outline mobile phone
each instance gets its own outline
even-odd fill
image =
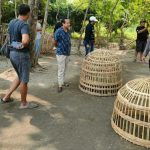
[[[18,49],[22,49],[23,48],[23,44],[20,42],[13,41],[11,44],[12,47]]]

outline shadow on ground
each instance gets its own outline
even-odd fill
[[[56,76],[57,68],[55,59],[46,59],[42,58],[41,61],[47,63],[48,71],[41,73],[32,73],[31,78],[30,89],[28,99],[38,102],[40,106],[38,109],[32,110],[18,110],[19,102],[19,92],[14,93],[14,97],[18,100],[13,103],[9,105],[0,105],[0,144],[1,150],[48,150],[139,150],[146,150],[145,148],[132,144],[123,139],[114,132],[111,126],[110,121],[115,97],[97,97],[86,94],[80,91],[78,88],[80,65],[82,63],[73,63],[80,60],[81,58],[72,55],[71,60],[69,67],[69,70],[67,78],[71,83],[70,87],[64,89],[63,93],[59,94],[57,92],[57,80]],[[123,73],[124,83],[132,79],[139,77],[145,77],[149,75],[149,71],[145,66],[145,64],[131,62],[130,59],[123,59]],[[0,93],[5,93],[5,89],[9,82],[10,81],[1,80],[0,88],[3,89]]]

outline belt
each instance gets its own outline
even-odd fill
[[[9,46],[10,51],[22,52],[20,53],[25,52],[29,52],[29,51],[21,49],[20,50],[15,48],[11,46]]]

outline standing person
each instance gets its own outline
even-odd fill
[[[35,45],[35,54],[36,62],[38,60],[40,53],[40,46],[41,42],[42,30],[42,24],[41,26],[42,22],[42,17],[39,16],[38,19],[36,26],[36,32]]]
[[[97,17],[91,16],[89,20],[89,22],[87,26],[86,27],[85,34],[84,43],[86,54],[86,55],[94,50],[95,36],[94,24],[98,21],[96,18]]]
[[[145,25],[146,21],[142,21],[144,20],[140,21],[140,27],[139,25],[136,29],[137,34],[136,45],[135,57],[134,62],[136,62],[138,58],[138,53],[140,56],[140,61],[142,61],[142,56],[146,45],[149,32],[148,31],[147,27],[145,27]]]
[[[142,60],[145,62],[145,58],[146,58],[150,51],[150,36],[147,40],[147,43],[144,51],[143,54]],[[149,61],[150,63],[150,58]],[[150,65],[150,64],[149,63],[149,65]]]
[[[24,4],[23,4],[19,6],[19,15],[18,19],[14,19],[10,22],[8,27],[10,38],[11,47],[10,50],[10,60],[17,74],[17,77],[13,82],[10,87],[10,88],[6,94],[2,99],[1,97],[1,103],[7,103],[12,102],[11,95],[19,86],[20,88],[21,100],[20,109],[33,108],[37,107],[37,105],[36,104],[27,102],[27,95],[29,78],[30,64],[29,45],[30,40],[29,37],[29,27],[26,21],[28,20],[30,13],[30,8],[28,5]]]
[[[68,19],[63,19],[62,22],[62,27],[56,30],[58,31],[55,32],[54,41],[55,39],[55,44],[57,48],[56,49],[56,56],[58,64],[58,92],[62,92],[63,89],[62,88],[63,84],[65,86],[69,86],[67,83],[66,85],[64,81],[65,79],[65,74],[68,61],[68,57],[70,54],[71,46],[70,31],[69,33],[70,25],[70,20]]]

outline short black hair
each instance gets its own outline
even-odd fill
[[[65,22],[65,20],[69,19],[67,18],[63,18],[62,20],[61,18],[61,23],[64,24]]]
[[[146,23],[146,20],[141,20],[140,23]]]
[[[19,15],[26,15],[30,12],[30,8],[29,5],[25,4],[21,4],[19,7],[18,11]]]

